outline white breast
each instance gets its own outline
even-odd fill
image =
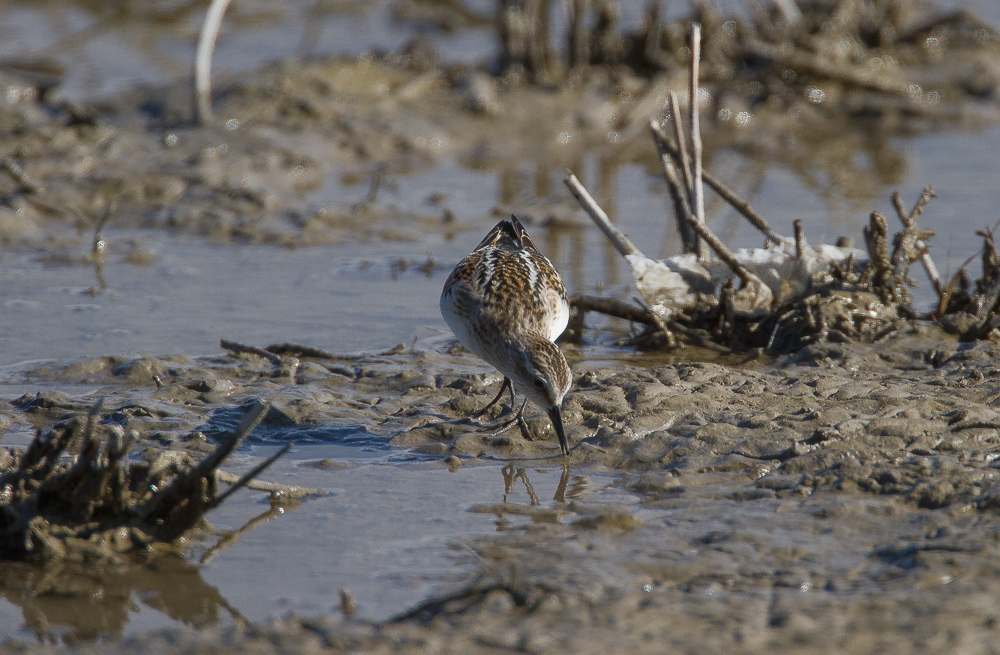
[[[554,342],[565,330],[568,324],[569,318],[569,306],[565,299],[553,289],[548,289],[545,293],[544,298],[548,305],[549,309],[549,328],[548,339]]]

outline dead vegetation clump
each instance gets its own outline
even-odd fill
[[[690,21],[701,24],[706,48],[700,82],[714,89],[713,98],[736,94],[744,97],[749,112],[766,106],[776,110],[819,108],[861,116],[941,116],[944,107],[974,99],[995,99],[1000,82],[1000,34],[973,13],[965,9],[943,13],[930,2],[899,0],[860,2],[852,0],[779,0],[747,4],[745,14],[721,15],[709,2],[693,1],[693,16],[685,20],[663,21],[659,1],[648,2],[640,25],[625,28],[617,0],[572,0],[564,34],[554,34],[552,0],[501,0],[497,12],[497,30],[500,43],[499,73],[509,81],[548,84],[574,81],[596,66],[620,67],[645,77],[680,74],[690,65]]]
[[[128,455],[137,438],[113,427],[105,444],[94,436],[102,405],[99,401],[85,419],[78,417],[59,423],[43,435],[41,430],[24,452],[0,450],[0,560],[105,560],[133,551],[145,550],[155,544],[173,542],[200,523],[205,513],[223,502],[231,493],[244,486],[287,450],[287,446],[225,489],[218,487],[217,468],[265,416],[269,406],[256,403],[233,432],[223,438],[217,448],[199,463],[180,451],[146,451],[144,461],[131,461]],[[67,456],[71,450],[79,454]]]
[[[647,325],[647,329],[630,342],[645,347],[678,347],[678,333],[689,342],[718,351],[790,352],[820,341],[847,342],[878,342],[921,319],[938,321],[941,327],[965,340],[1000,339],[1000,267],[991,229],[983,232],[982,277],[974,283],[969,282],[964,263],[945,285],[929,253],[934,230],[919,227],[919,220],[934,194],[929,184],[908,212],[897,192],[891,198],[902,228],[890,237],[889,221],[881,212],[873,211],[863,233],[865,252],[854,248],[852,239],[813,247],[806,242],[801,221],[795,221],[795,237],[780,236],[748,203],[703,169],[699,103],[688,103],[688,122],[685,126],[677,93],[670,91],[665,115],[672,123],[672,130],[653,118],[649,127],[659,156],[684,254],[659,261],[648,258],[620,231],[572,173],[564,180],[570,191],[629,264],[641,302],[637,307],[610,299],[576,296],[571,300],[577,316],[571,321],[571,334],[579,338],[585,312],[595,311]],[[763,234],[765,247],[731,251],[705,223],[704,182]],[[911,267],[919,261],[938,297],[934,310],[922,313],[913,308]],[[692,25],[689,98],[700,97],[701,25]]]

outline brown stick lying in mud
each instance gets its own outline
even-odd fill
[[[802,49],[784,48],[752,38],[746,38],[743,44],[746,54],[779,63],[784,68],[808,73],[842,82],[854,87],[871,90],[892,95],[907,95],[910,87],[906,82],[888,79],[883,75],[878,75],[868,70],[852,67],[844,62],[834,62],[819,55],[809,53]]]
[[[356,358],[354,355],[339,355],[313,347],[290,343],[272,344],[263,349],[275,355],[290,355],[302,357],[309,357],[319,359],[344,360],[352,360]]]
[[[644,325],[663,328],[663,325],[652,312],[644,307],[633,305],[611,298],[607,298],[582,294],[574,294],[570,299],[570,307],[581,312],[594,312]],[[684,335],[697,345],[725,354],[732,353],[730,349],[711,340],[670,318],[664,324],[671,330]]]
[[[220,346],[224,349],[237,354],[249,354],[264,358],[276,367],[281,367],[283,363],[280,356],[267,350],[254,346],[244,344],[224,339],[220,339]]]

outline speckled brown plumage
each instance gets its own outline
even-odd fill
[[[550,414],[564,452],[568,452],[562,427],[559,407],[571,383],[571,374],[564,357],[554,341],[567,326],[569,311],[566,290],[556,269],[537,249],[518,219],[514,216],[497,224],[473,252],[458,263],[446,282],[441,299],[441,314],[464,346],[502,372],[515,389]]]

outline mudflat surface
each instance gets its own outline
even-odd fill
[[[517,431],[485,437],[499,409],[479,423],[467,418],[494,396],[500,376],[456,345],[436,312],[445,275],[498,218],[517,210],[574,292],[634,297],[628,269],[560,187],[567,167],[576,170],[615,219],[650,256],[674,255],[679,248],[644,122],[668,88],[684,89],[683,71],[653,81],[605,69],[563,88],[504,86],[473,65],[437,65],[493,52],[488,28],[473,20],[449,34],[413,18],[394,23],[387,4],[330,17],[332,34],[356,31],[361,42],[391,23],[385,54],[317,47],[307,56],[237,65],[216,77],[215,123],[194,126],[184,71],[151,66],[138,86],[103,69],[95,91],[79,92],[85,77],[65,54],[66,84],[53,101],[5,67],[0,120],[8,166],[0,181],[0,446],[23,448],[36,430],[81,417],[103,396],[101,439],[117,426],[137,433],[142,449],[204,455],[254,400],[273,407],[228,468],[243,473],[291,439],[297,448],[263,477],[286,484],[322,488],[327,495],[279,506],[246,489],[207,517],[212,526],[180,559],[55,566],[0,565],[0,640],[9,651],[154,652],[629,652],[664,648],[684,652],[995,652],[1000,621],[1000,373],[995,342],[959,343],[933,323],[917,321],[877,344],[817,344],[783,357],[716,356],[701,350],[643,353],[617,344],[634,330],[628,323],[589,317],[581,344],[563,344],[575,380],[563,408],[572,454],[563,460],[545,416],[529,409],[530,441]],[[793,115],[758,107],[749,128],[719,118],[746,98],[718,94],[706,127],[707,162],[786,235],[799,217],[814,244],[853,236],[895,188],[910,198],[929,182],[938,190],[920,225],[938,229],[933,254],[947,276],[981,245],[976,232],[998,216],[996,95],[940,107],[922,99],[950,83],[929,76],[898,123],[830,119],[829,104]],[[128,52],[189,37],[197,17],[185,13],[158,32],[147,17],[83,39],[102,53],[124,32]],[[327,356],[283,355],[279,363],[219,348],[220,337],[258,346],[292,341],[330,351]],[[709,223],[732,246],[758,245],[761,238],[727,207],[709,205]],[[271,14],[235,13],[228,62]],[[975,89],[1000,84],[999,70],[985,57]],[[436,58],[403,38],[427,32],[438,51]],[[28,4],[16,15],[23,25],[50,24]],[[78,24],[108,26],[74,5]],[[923,278],[915,302],[930,303]]]
[[[667,640],[683,653],[710,647],[736,652],[765,652],[779,648],[855,652],[987,652],[996,637],[1000,490],[997,346],[950,343],[926,329],[879,348],[843,345],[815,347],[772,364],[739,368],[694,362],[645,367],[574,365],[575,386],[564,405],[572,454],[564,464],[538,416],[529,421],[539,438],[530,442],[517,434],[483,438],[464,416],[490,398],[497,376],[468,371],[478,366],[470,356],[438,350],[406,349],[335,362],[305,361],[291,380],[262,359],[224,356],[184,361],[107,359],[6,371],[7,384],[63,384],[98,390],[130,416],[129,424],[158,448],[198,450],[199,440],[232,419],[206,402],[223,388],[231,407],[253,397],[274,407],[256,438],[299,432],[319,434],[351,425],[365,439],[436,456],[439,477],[505,460],[509,497],[480,500],[464,511],[473,523],[487,517],[500,532],[465,537],[450,581],[440,581],[435,595],[444,597],[389,625],[296,618],[203,634],[178,629],[97,650],[114,653],[149,647],[168,652],[220,648],[284,652],[296,648],[414,651],[519,648],[542,652],[620,652]],[[62,395],[59,409],[29,411],[34,419],[86,407],[88,392]],[[585,488],[603,478],[619,490],[617,499]],[[21,421],[21,412],[4,410],[3,421]],[[139,384],[155,373],[164,385]]]

